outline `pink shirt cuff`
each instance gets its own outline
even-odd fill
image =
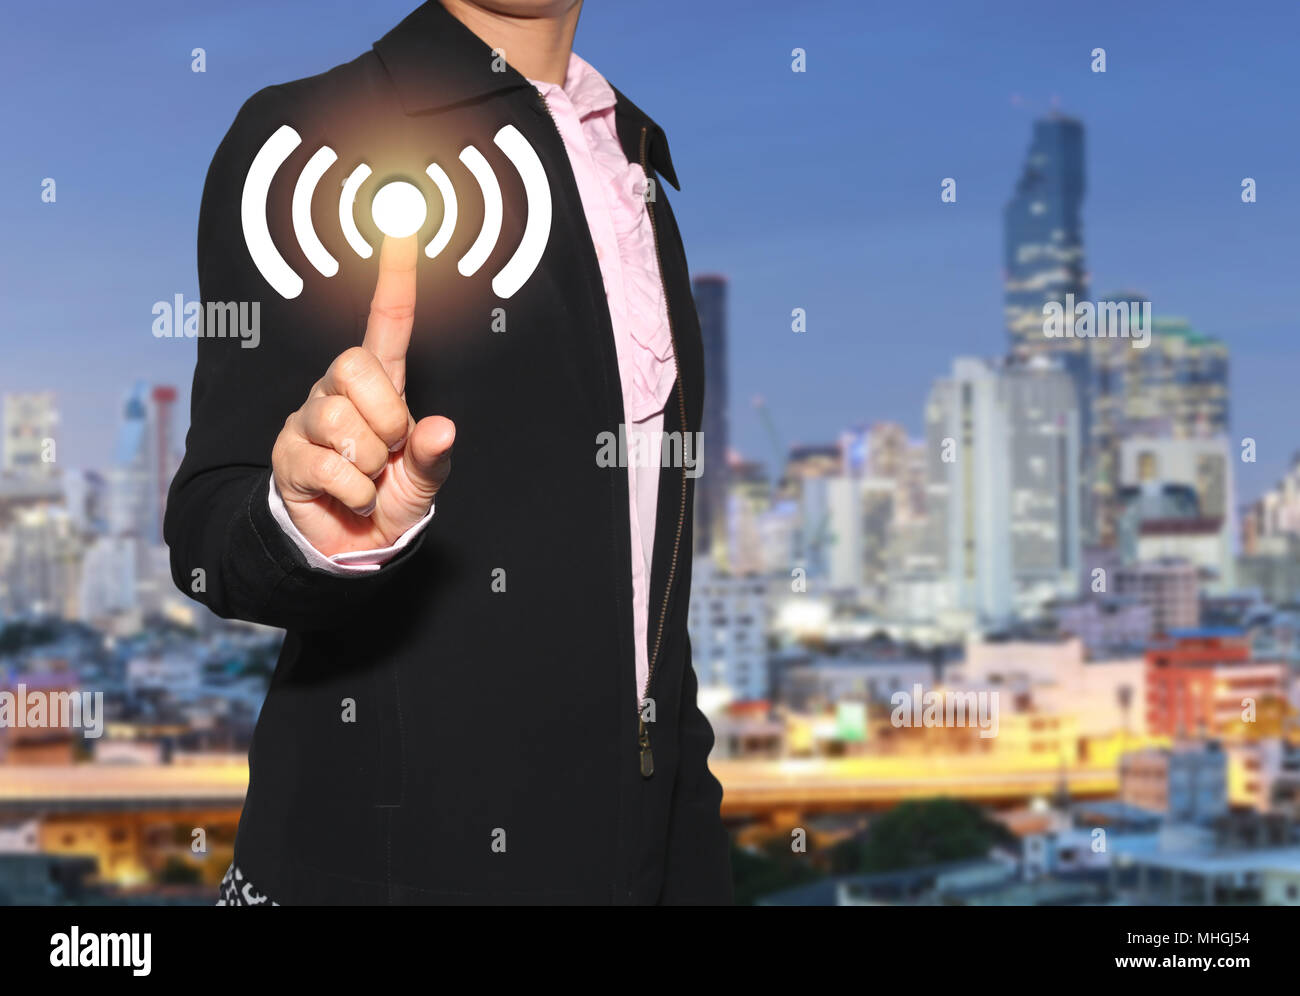
[[[378,549],[350,552],[327,556],[316,549],[298,529],[291,519],[272,474],[268,497],[270,510],[274,519],[302,553],[312,567],[337,575],[352,575],[374,572],[391,559],[421,533],[434,514],[434,504],[422,519],[402,534],[392,545]]]

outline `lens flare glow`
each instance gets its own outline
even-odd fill
[[[419,231],[427,216],[427,205],[419,189],[412,184],[404,181],[393,181],[386,184],[377,191],[372,201],[371,210],[373,221],[382,233],[393,238],[406,238]]]

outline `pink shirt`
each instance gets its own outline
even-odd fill
[[[616,96],[607,81],[583,59],[571,53],[563,86],[530,79],[546,101],[568,153],[602,274],[613,329],[622,389],[627,438],[633,603],[638,701],[644,695],[648,672],[649,585],[653,550],[664,408],[677,375],[665,299],[655,251],[654,236],[644,195],[646,179],[639,163],[628,162],[617,139],[614,111]],[[313,566],[341,574],[375,571],[425,527],[434,509],[388,548],[326,557],[312,547],[291,522],[272,478],[270,498],[272,514]],[[592,440],[594,460],[597,440]]]

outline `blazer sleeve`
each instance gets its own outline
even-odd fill
[[[679,763],[672,799],[665,876],[659,903],[667,905],[731,905],[734,901],[730,851],[730,837],[721,820],[720,809],[723,793],[721,785],[708,768],[708,757],[714,742],[713,730],[697,703],[698,684],[691,658],[690,642],[687,636],[685,669],[679,706]]]
[[[244,178],[259,148],[280,125],[294,122],[280,89],[271,86],[247,100],[213,157],[204,186],[198,229],[199,298],[205,315],[211,302],[243,304],[258,320],[257,336],[199,334],[185,455],[169,490],[163,527],[173,578],[180,591],[209,607],[216,615],[297,630],[329,629],[342,625],[393,584],[421,544],[425,530],[379,569],[360,576],[341,576],[312,566],[275,520],[268,501],[273,444],[287,417],[301,406],[313,384],[342,350],[361,341],[354,302],[342,299],[346,289],[304,293],[288,301],[267,284],[250,257],[243,235],[241,205]],[[273,241],[283,246],[290,208],[278,201],[271,205]]]

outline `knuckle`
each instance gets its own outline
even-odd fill
[[[338,483],[345,477],[347,470],[347,464],[335,451],[319,448],[319,452],[315,454],[313,468],[316,479],[322,484],[330,485]]]
[[[371,355],[359,346],[354,346],[343,352],[335,361],[335,373],[338,380],[343,383],[354,383],[369,374],[373,361]]]
[[[331,430],[339,430],[348,424],[353,406],[349,400],[341,396],[334,396],[325,400],[321,408],[321,422],[324,428]]]

